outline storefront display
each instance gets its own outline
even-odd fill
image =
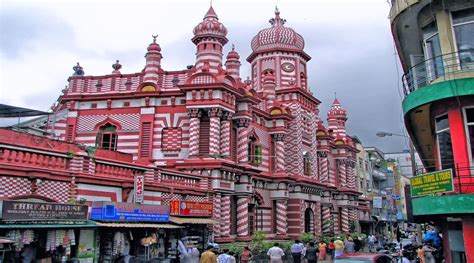
[[[85,228],[93,228],[96,226],[87,220],[87,214],[88,208],[84,205],[75,205],[39,202],[3,200],[1,203],[1,209],[0,236],[5,236],[14,241],[14,251],[9,252],[6,258],[19,260],[21,259],[25,262],[66,262],[64,261],[78,257],[78,242],[85,242],[90,237],[84,236],[80,241],[79,236],[81,229]],[[92,255],[96,252],[92,250]],[[92,229],[88,231],[95,231]]]

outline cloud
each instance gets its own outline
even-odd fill
[[[5,103],[45,110],[56,100],[67,81],[76,62],[80,62],[87,75],[98,75],[109,74],[112,70],[111,66],[118,58],[123,66],[122,73],[140,72],[145,64],[144,56],[152,34],[159,34],[158,40],[164,57],[162,63],[165,70],[180,70],[195,62],[195,46],[191,41],[193,28],[201,21],[209,5],[208,0],[149,1],[141,0],[137,1],[107,0],[100,1],[84,0],[79,2],[37,1],[4,1],[0,7],[0,33],[2,37],[0,44],[0,103]],[[385,1],[375,0],[356,1],[350,0],[279,0],[278,5],[282,17],[287,20],[286,25],[293,28],[305,38],[305,50],[312,58],[308,66],[308,80],[314,95],[321,100],[321,116],[324,120],[336,93],[340,101],[349,112],[348,133],[359,137],[365,145],[375,145],[386,151],[400,150],[406,147],[402,138],[376,138],[375,133],[378,129],[402,134],[404,129],[401,117],[401,103],[398,88],[401,71],[397,70],[388,17],[389,7]],[[251,72],[245,59],[251,53],[250,40],[260,30],[270,26],[268,21],[273,15],[275,0],[230,0],[225,1],[214,1],[213,5],[221,21],[229,30],[229,43],[225,48],[224,56],[230,49],[231,43],[235,44],[242,61],[241,77],[245,79]]]

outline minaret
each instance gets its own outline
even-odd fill
[[[228,41],[226,37],[227,33],[227,30],[223,24],[219,22],[218,18],[212,6],[211,6],[204,17],[203,21],[196,26],[193,31],[194,35],[192,42],[197,46],[196,59],[196,63],[195,65],[197,72],[206,72],[217,73],[222,67],[223,53],[223,47]]]
[[[333,131],[336,136],[337,137],[341,137],[344,141],[346,137],[346,129],[345,124],[347,120],[347,110],[343,109],[340,103],[336,97],[329,112],[328,113],[328,119],[327,117],[328,125],[328,129],[333,130]]]
[[[143,82],[146,83],[151,83],[156,85],[158,80],[158,73],[161,67],[161,62],[162,56],[160,52],[161,52],[161,47],[156,42],[157,35],[153,35],[153,42],[148,46],[147,51],[148,51],[145,56],[146,60],[145,73]]]
[[[227,55],[225,64],[226,70],[229,74],[231,76],[236,79],[240,79],[240,68],[241,64],[239,60],[240,58],[239,54],[235,51],[235,47],[232,43],[232,49]]]

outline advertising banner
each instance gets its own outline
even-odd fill
[[[382,208],[382,197],[378,196],[374,196],[373,199],[373,208]]]
[[[8,200],[3,200],[1,205],[2,209],[0,213],[2,220],[87,220],[88,210],[88,206],[84,205],[75,205],[56,203],[47,203],[31,202]]]
[[[169,206],[165,205],[149,205],[130,203],[106,202],[100,201],[102,202],[93,202],[91,212],[91,219],[95,220],[118,221],[136,221],[159,222],[169,222]]]
[[[170,201],[170,211],[171,215],[183,216],[206,217],[211,217],[213,212],[213,204],[210,202],[201,202],[181,201]]]
[[[411,196],[416,197],[434,194],[439,193],[443,193],[450,192],[454,191],[453,178],[451,169],[444,170],[425,174],[418,176],[410,177]]]
[[[134,179],[134,186],[135,202],[138,203],[142,203],[144,200],[144,182],[145,180],[144,175],[136,175]]]

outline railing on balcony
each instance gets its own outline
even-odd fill
[[[4,146],[0,146],[0,165],[9,165],[22,166],[26,168],[33,169],[39,168],[42,169],[65,172],[68,168],[68,159],[66,156],[62,156],[58,154],[49,154],[45,152],[39,151],[30,151],[26,149],[12,148],[8,148]]]
[[[458,194],[473,194],[474,192],[474,166],[458,166],[455,168],[455,172],[453,176],[454,192]]]
[[[463,51],[441,55],[424,61],[412,67],[402,78],[404,93],[405,96],[416,90],[432,84],[435,81],[452,79],[456,75],[461,73],[474,72],[474,50],[466,50]]]
[[[184,176],[173,174],[162,173],[161,176],[161,181],[164,185],[173,186],[186,187],[195,189],[199,189],[200,187],[200,179],[186,176]]]

